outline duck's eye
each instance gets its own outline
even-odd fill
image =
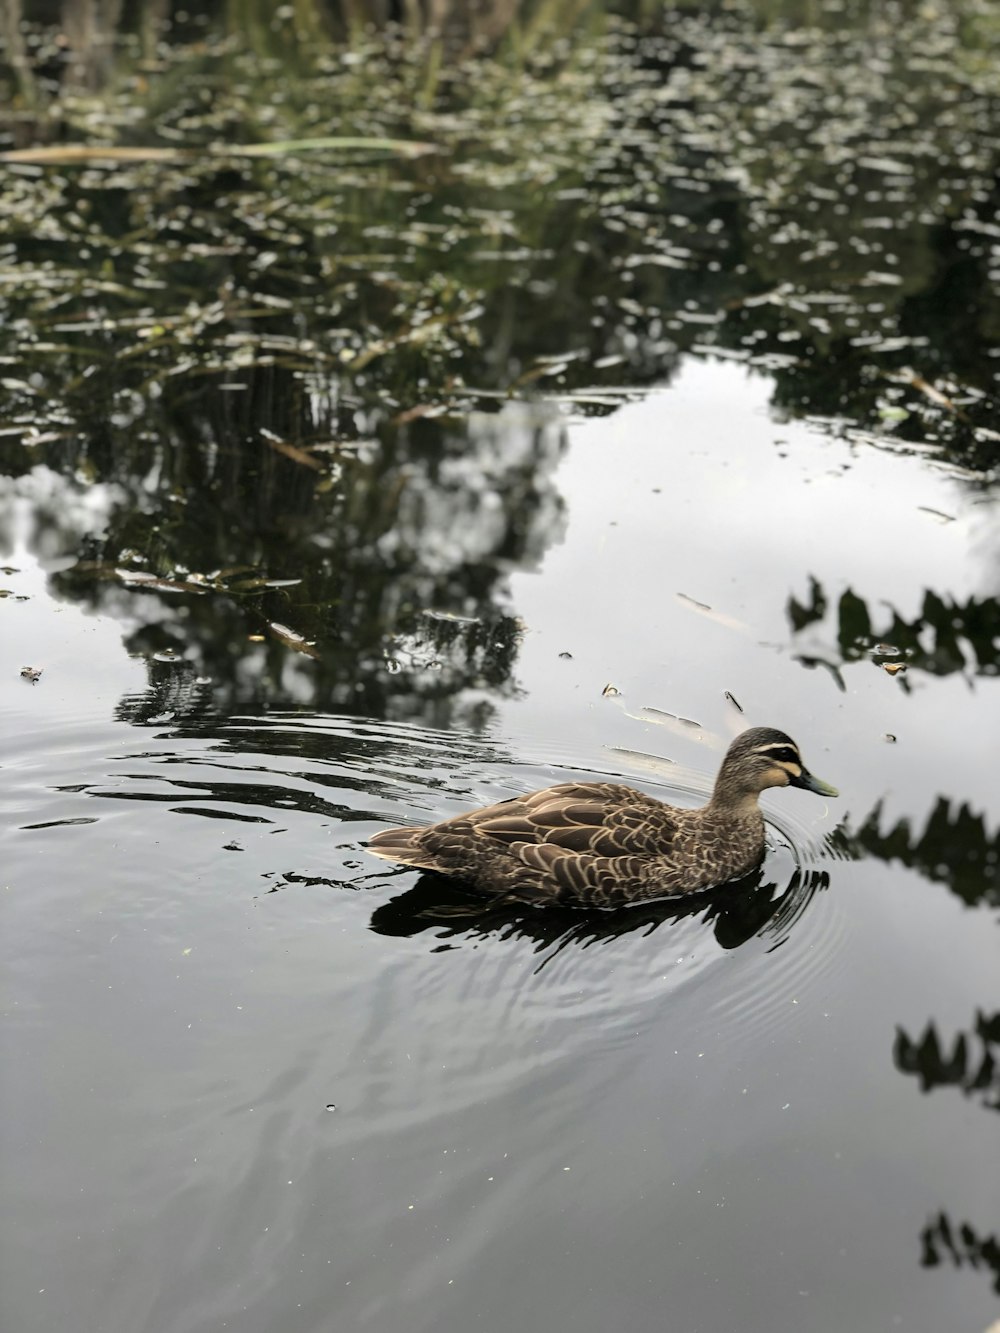
[[[762,752],[768,761],[794,765],[798,766],[801,762],[797,752],[790,747],[786,746],[774,746]]]

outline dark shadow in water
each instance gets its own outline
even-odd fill
[[[792,595],[786,605],[786,614],[794,633],[832,618],[831,632],[836,634],[839,653],[835,662],[821,663],[836,671],[844,663],[868,659],[877,664],[898,662],[940,677],[957,673],[993,676],[1000,674],[1000,599],[970,597],[963,602],[946,598],[927,588],[919,615],[907,620],[890,605],[875,618],[866,601],[848,588],[832,607],[821,583],[810,575],[809,600],[800,602]],[[799,657],[804,665],[820,665],[819,658]],[[897,652],[877,651],[887,644]],[[905,674],[898,677],[901,687],[906,685]]]
[[[719,947],[732,951],[756,935],[773,934],[778,947],[815,892],[829,886],[828,872],[797,869],[785,886],[765,880],[761,869],[726,886],[685,896],[642,903],[609,911],[587,910],[557,905],[542,907],[516,903],[494,904],[479,898],[455,882],[433,873],[423,873],[413,887],[374,910],[369,928],[386,936],[411,937],[432,930],[442,942],[441,948],[455,947],[446,942],[461,938],[530,939],[541,949],[555,946],[555,953],[572,944],[583,948],[636,932],[648,935],[661,926],[697,916],[712,930]]]
[[[942,1087],[955,1087],[987,1109],[1000,1111],[1000,1012],[989,1014],[977,1010],[972,1032],[958,1032],[949,1050],[945,1049],[934,1022],[930,1021],[918,1039],[912,1039],[901,1027],[897,1027],[893,1051],[893,1063],[901,1073],[917,1077],[921,1092],[925,1094]]]
[[[955,1225],[943,1210],[926,1225],[921,1234],[921,1266],[925,1268],[937,1267],[949,1262],[956,1268],[971,1268],[977,1271],[984,1271],[992,1276],[994,1290],[1000,1293],[1000,1242],[995,1234],[980,1236],[972,1226],[965,1222]]]
[[[884,834],[879,830],[881,803],[874,808],[857,832],[845,834],[855,849],[886,861],[896,860],[932,882],[943,883],[969,907],[994,907],[1000,904],[1000,832],[990,835],[982,815],[973,814],[967,805],[954,805],[943,797],[938,800],[921,833],[914,834],[905,818]],[[1000,1014],[979,1009],[970,1032],[959,1032],[948,1047],[932,1019],[916,1039],[897,1025],[891,1056],[896,1070],[916,1080],[922,1094],[944,1087],[953,1087],[985,1109],[1000,1112]],[[953,1224],[943,1210],[920,1232],[921,1266],[927,1268],[945,1265],[991,1272],[996,1290],[1000,1291],[1000,1246],[995,1235],[980,1237],[969,1223]]]
[[[895,861],[916,871],[929,881],[944,884],[968,906],[1000,907],[1000,830],[991,833],[982,814],[974,814],[967,804],[952,802],[943,796],[938,799],[921,832],[914,834],[908,818],[902,818],[886,832],[880,830],[882,803],[876,805],[860,827],[848,835],[855,848],[884,861]]]

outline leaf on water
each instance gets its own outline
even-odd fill
[[[193,152],[172,148],[140,147],[128,147],[109,145],[46,145],[6,151],[0,154],[0,161],[44,165],[113,165],[146,161],[175,162],[193,158]]]
[[[541,365],[536,365],[523,373],[513,381],[511,388],[523,387],[544,378],[556,377],[564,373],[568,368],[568,362],[564,361]]]
[[[212,158],[241,157],[253,158],[294,156],[306,152],[363,150],[414,158],[439,151],[438,147],[432,143],[399,139],[343,136],[327,136],[314,138],[281,140],[248,144],[213,144],[194,149],[109,145],[40,145],[0,153],[0,162],[46,165],[114,166],[147,162],[182,163]]]
[[[644,706],[642,712],[653,714],[658,718],[668,720],[672,723],[677,723],[689,728],[700,729],[700,724],[693,720],[685,718],[651,706]]]
[[[644,706],[638,714],[627,714],[637,720],[660,726],[680,737],[706,744],[714,748],[722,748],[723,742],[718,736],[704,728],[698,722],[649,706]]]
[[[268,622],[268,626],[274,636],[287,647],[312,658],[318,659],[319,654],[313,644],[295,631],[288,627],[275,622]]]
[[[884,662],[880,664],[884,671],[891,675],[895,675],[906,671],[906,664],[897,662]]]
[[[727,700],[733,704],[740,713],[744,712],[743,708],[733,694],[727,690],[724,695]]]
[[[393,419],[393,425],[404,425],[421,418],[432,418],[443,414],[448,410],[444,404],[418,404],[396,415]]]
[[[673,787],[682,784],[693,792],[708,793],[711,789],[711,780],[700,770],[679,763],[666,757],[629,749],[625,747],[608,747],[610,752],[621,756],[630,768],[646,772],[656,778],[667,778]]]
[[[115,569],[114,574],[127,586],[132,586],[142,590],[151,589],[174,592],[189,592],[201,595],[208,591],[205,585],[194,581],[164,578],[146,572],[123,569]]]
[[[944,393],[928,382],[918,374],[913,374],[909,380],[910,385],[926,396],[929,400],[951,412],[960,419],[964,421],[968,420],[967,414],[960,408]]]
[[[723,626],[745,633],[749,633],[749,626],[737,619],[715,610],[709,605],[702,603],[682,592],[676,592],[676,598],[689,609],[693,610]]]
[[[245,145],[214,146],[211,151],[215,154],[232,154],[251,157],[259,157],[293,155],[302,152],[358,150],[384,152],[412,158],[440,151],[437,145],[429,142],[389,138],[371,138],[348,136],[326,136],[310,138],[282,140]]]
[[[602,691],[602,697],[615,697],[620,696],[621,692],[616,686],[609,682],[605,686]]]
[[[389,351],[392,344],[386,340],[376,339],[361,351],[354,355],[347,348],[341,353],[341,357],[348,369],[357,372],[368,366],[371,362],[384,355]]]
[[[261,430],[262,434],[272,449],[294,461],[315,471],[323,471],[323,464],[305,450],[289,443],[272,434],[269,430]]]
[[[609,748],[611,752],[619,755],[628,760],[632,766],[658,775],[666,773],[673,777],[676,770],[676,763],[671,759],[633,750],[623,747],[614,746]]]
[[[887,175],[913,175],[913,166],[906,162],[886,157],[862,156],[857,159],[858,166]]]
[[[480,617],[463,615],[448,611],[441,611],[429,608],[421,611],[421,615],[426,618],[438,621],[461,624],[477,624],[481,621]]]

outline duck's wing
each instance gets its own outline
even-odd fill
[[[529,845],[543,845],[572,852],[609,857],[668,852],[676,834],[678,812],[638,790],[612,783],[567,783],[487,808],[429,830],[446,836],[451,825],[471,827],[478,838],[484,838],[511,849]]]
[[[669,855],[679,829],[678,812],[638,790],[612,783],[566,783],[457,816],[431,827],[386,830],[374,836],[367,845],[375,854],[416,867],[462,877],[486,891],[534,901],[562,900],[608,907],[629,899],[630,893],[649,871],[652,858]]]

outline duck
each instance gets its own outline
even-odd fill
[[[611,909],[656,898],[693,893],[737,879],[752,871],[764,857],[765,825],[758,798],[767,788],[792,786],[831,798],[840,793],[808,771],[795,740],[771,727],[753,727],[739,734],[727,749],[707,805],[691,809],[674,807],[628,785],[602,781],[562,783],[467,812],[432,825],[383,829],[368,840],[367,851],[382,859],[452,877],[493,900]]]

